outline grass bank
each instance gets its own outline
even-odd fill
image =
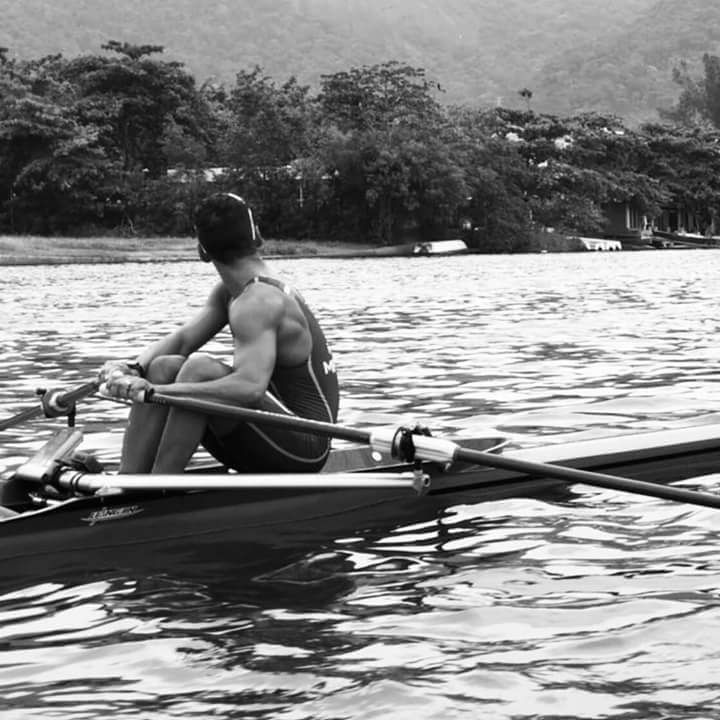
[[[73,264],[135,262],[168,262],[193,260],[197,258],[195,239],[188,237],[130,238],[93,237],[79,238],[27,236],[0,236],[0,265]],[[264,242],[263,255],[267,257],[309,257],[349,250],[367,248],[363,245],[305,240],[269,240]]]
[[[139,238],[101,237],[83,237],[5,236],[0,234],[0,265],[85,264],[135,262],[171,262],[197,260],[196,240],[190,237],[161,237]],[[288,257],[361,256],[372,250],[373,246],[355,243],[333,241],[265,239],[263,247],[263,255],[268,258]],[[568,237],[561,234],[539,233],[532,236],[524,252],[573,252],[586,250],[577,238]]]

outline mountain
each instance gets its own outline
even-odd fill
[[[518,91],[526,87],[533,91],[531,106],[537,110],[562,113],[593,109],[637,120],[652,117],[658,104],[671,104],[679,90],[671,81],[672,66],[685,57],[696,66],[703,52],[720,53],[720,4],[715,0],[527,0],[259,0],[253,3],[225,0],[205,4],[196,0],[63,0],[62,4],[41,0],[0,0],[0,45],[9,48],[10,57],[33,58],[59,51],[67,56],[97,52],[108,39],[164,46],[166,59],[182,61],[201,83],[209,78],[230,84],[237,71],[259,65],[280,83],[292,75],[316,88],[321,76],[365,64],[397,60],[427,69],[428,77],[439,82],[446,92],[438,98],[448,104],[523,106]]]
[[[672,69],[685,60],[695,76],[702,77],[702,54],[707,53],[720,55],[720,4],[715,0],[693,0],[683,3],[672,0],[660,0],[617,29],[613,36],[586,48],[579,46],[559,53],[542,67],[531,87],[538,87],[543,95],[543,103],[559,112],[574,112],[603,108],[629,120],[642,120],[652,116],[655,108],[671,106],[678,96],[678,86],[671,81]]]

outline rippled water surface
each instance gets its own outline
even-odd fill
[[[171,566],[151,575],[111,569],[0,587],[0,706],[3,718],[281,718],[285,720],[360,718],[715,718],[720,716],[720,512],[577,486],[564,495],[457,505],[380,532],[356,532],[326,540],[289,564],[259,557],[251,574],[229,559],[204,569]],[[442,432],[469,436],[499,429],[521,445],[703,423],[719,409],[717,324],[720,254],[712,250],[633,253],[358,260],[288,260],[275,263],[316,308],[335,352],[343,390],[341,422],[369,424],[415,418]],[[38,385],[81,385],[107,357],[127,357],[199,306],[213,279],[210,269],[198,263],[0,268],[0,417],[22,410]],[[80,420],[88,436],[110,453],[121,437],[125,408],[95,398],[80,405]],[[9,468],[46,439],[54,426],[45,419],[2,433],[0,470]],[[720,491],[720,476],[694,479],[703,490]],[[213,349],[226,352],[224,338]]]

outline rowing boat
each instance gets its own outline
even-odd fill
[[[458,239],[411,242],[394,245],[375,247],[369,247],[362,250],[341,250],[330,253],[323,253],[323,258],[386,258],[409,257],[448,256],[468,253],[468,247],[464,240]]]
[[[452,505],[540,495],[568,487],[567,480],[533,471],[481,466],[465,462],[438,460],[402,462],[387,452],[388,444],[351,446],[333,451],[322,474],[259,478],[228,474],[216,467],[198,467],[177,478],[161,478],[162,489],[127,486],[128,476],[85,472],[62,464],[53,479],[43,475],[47,462],[77,446],[83,435],[74,428],[60,430],[46,448],[0,486],[0,502],[7,514],[0,521],[0,578],[42,577],[79,564],[85,569],[158,566],[188,562],[210,564],[219,557],[256,559],[291,548],[295,552],[367,531],[431,519]],[[608,472],[660,484],[712,473],[720,469],[720,423],[687,428],[574,442],[546,442],[533,448],[507,449],[505,437],[495,436],[457,441],[479,455],[494,455],[522,467],[570,468],[578,472]]]

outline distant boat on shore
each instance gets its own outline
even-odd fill
[[[460,239],[447,240],[415,243],[413,247],[413,255],[423,256],[440,255],[448,255],[461,254],[467,252],[468,248],[465,242]]]
[[[720,248],[720,236],[716,235],[704,235],[697,233],[689,233],[678,231],[667,231],[654,229],[652,232],[652,246],[659,248],[681,247],[690,248]]]
[[[375,247],[359,250],[345,250],[325,254],[321,257],[338,258],[390,257],[421,257],[454,255],[468,253],[468,246],[463,240],[457,239],[450,240],[427,241]]]
[[[619,251],[623,249],[622,241],[615,239],[599,238],[593,237],[577,236],[577,238],[582,244],[587,251]]]

